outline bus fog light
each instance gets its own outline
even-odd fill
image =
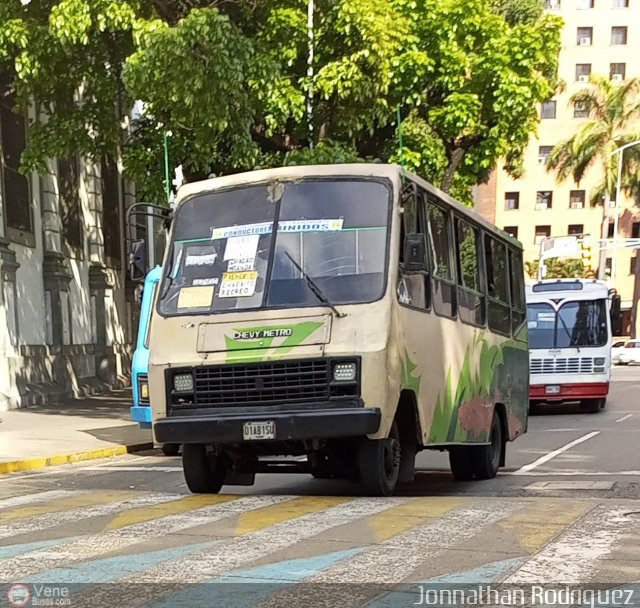
[[[594,367],[594,373],[604,373],[605,369],[604,367]]]
[[[192,374],[176,374],[173,378],[173,387],[176,392],[186,393],[193,392],[194,383]]]
[[[604,366],[605,364],[605,358],[603,357],[596,357],[598,358],[594,358],[594,365],[597,366]]]
[[[356,380],[356,371],[357,373],[356,365],[353,361],[348,363],[338,363],[334,365],[333,370],[333,380],[339,382],[350,382]]]
[[[149,394],[148,383],[146,382],[141,382],[140,385],[140,398],[146,400],[150,399],[149,398]]]

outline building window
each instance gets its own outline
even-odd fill
[[[589,110],[587,106],[584,102],[575,102],[574,105],[574,115],[573,113],[574,118],[589,118]]]
[[[611,45],[627,45],[627,26],[613,26],[611,32]]]
[[[549,10],[559,10],[561,7],[561,0],[545,0],[545,8]]]
[[[577,27],[577,44],[580,46],[592,46],[593,31],[593,27]]]
[[[543,103],[541,109],[541,119],[556,119],[556,102],[557,101],[553,100],[549,101]]]
[[[629,7],[629,0],[612,0],[612,8],[625,8]]]
[[[535,227],[535,235],[534,244],[540,244],[545,238],[550,237],[551,233],[551,225],[541,225]]]
[[[518,237],[518,227],[516,226],[505,226],[503,230],[512,237],[517,239]]]
[[[568,235],[573,236],[579,236],[583,234],[584,232],[584,225],[582,224],[571,224],[569,225],[568,226]]]
[[[577,0],[577,8],[580,9],[589,9],[594,8],[594,0]]]
[[[626,72],[626,63],[610,63],[610,79],[615,82],[621,82],[625,80]]]
[[[611,239],[614,238],[614,222],[609,222],[608,229],[607,238]]]
[[[608,257],[607,257],[605,261],[605,274],[610,276],[611,275],[612,267],[612,258]]]
[[[631,237],[632,238],[640,238],[640,222],[633,222],[632,224]]]
[[[635,275],[635,268],[636,262],[638,258],[638,254],[635,256],[630,259],[629,275]]]
[[[569,205],[570,209],[583,209],[585,206],[585,202],[586,194],[584,190],[571,190],[569,198]]]
[[[28,246],[35,247],[35,241],[29,181],[19,170],[21,157],[26,145],[26,123],[25,116],[14,111],[16,100],[15,94],[12,89],[10,77],[7,73],[0,75],[0,155],[1,183],[4,205],[4,211],[8,237],[15,241]]]
[[[102,226],[104,247],[105,255],[114,266],[120,267],[120,236],[119,195],[119,175],[117,166],[109,157],[103,157],[101,164],[102,198],[103,204]]]
[[[546,210],[552,208],[552,191],[538,191],[536,194],[536,203],[535,210]]]
[[[515,210],[519,209],[519,192],[505,192],[505,210]]]
[[[81,256],[83,249],[83,233],[82,208],[80,198],[80,173],[79,160],[77,156],[58,160],[59,171],[58,176],[60,208],[64,239],[68,249],[68,254],[75,256]]]
[[[545,164],[551,153],[554,146],[539,146],[538,153],[538,164]]]
[[[591,72],[591,64],[576,64],[575,77],[577,82],[588,82]]]

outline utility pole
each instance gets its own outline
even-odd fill
[[[314,57],[314,0],[308,0],[308,20],[307,24],[308,32],[308,62],[307,75],[308,79],[307,102],[308,135],[309,139],[309,148],[313,150],[314,144],[313,111],[313,100],[314,92],[313,87],[314,69],[313,65]]]

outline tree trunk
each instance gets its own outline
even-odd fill
[[[441,185],[441,190],[446,193],[449,193],[452,186],[453,179],[455,172],[460,164],[465,154],[465,148],[457,148],[452,152],[450,161],[442,180]]]
[[[631,312],[631,327],[630,332],[631,338],[635,339],[637,336],[637,328],[636,321],[638,310],[638,306],[640,298],[640,250],[636,249],[635,263],[634,268],[634,287]]]
[[[610,219],[610,204],[609,197],[606,198],[608,199],[603,202],[603,217],[601,229],[601,248],[599,252],[599,260],[597,278],[600,280],[606,280],[606,266],[607,250],[604,248],[608,235]]]

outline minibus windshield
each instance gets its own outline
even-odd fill
[[[607,342],[607,309],[606,300],[595,300],[591,301],[571,301],[563,303],[558,312],[548,303],[532,303],[527,306],[528,330],[529,345],[531,349],[605,346]]]
[[[392,186],[384,180],[346,178],[316,179],[249,185],[195,195],[182,204],[176,213],[171,247],[158,300],[158,311],[164,315],[209,313],[266,308],[321,306],[372,302],[382,297],[386,284],[387,239]],[[324,303],[309,285],[309,277],[326,298]]]

